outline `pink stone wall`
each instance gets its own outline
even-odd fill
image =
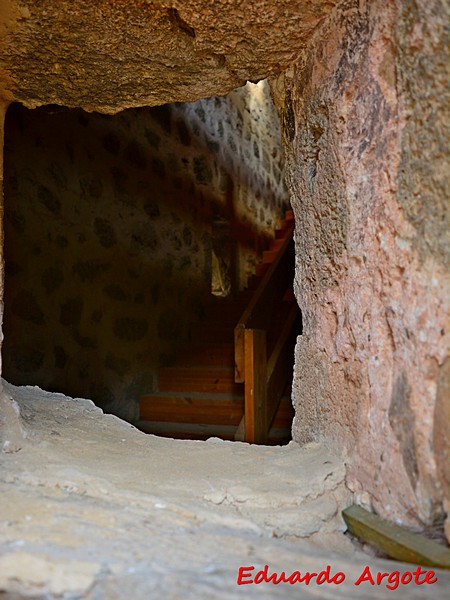
[[[445,122],[448,117],[448,91],[441,67],[448,63],[443,39],[447,6],[437,0],[408,1],[342,1],[298,58],[294,68],[274,84],[278,99],[284,96],[283,119],[288,158],[288,179],[296,221],[296,295],[303,313],[304,332],[297,342],[293,395],[296,412],[292,433],[297,441],[323,440],[346,455],[350,469],[349,485],[356,493],[356,498],[382,514],[404,523],[432,526],[449,510],[450,489],[448,368],[444,368],[449,346],[448,297],[448,193],[444,193],[446,157]]]

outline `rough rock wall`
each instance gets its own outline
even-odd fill
[[[284,132],[288,158],[288,179],[296,220],[296,294],[303,313],[304,332],[297,342],[293,395],[296,412],[292,433],[297,441],[323,440],[346,454],[351,466],[350,483],[361,499],[381,513],[408,523],[420,521],[429,525],[443,516],[443,504],[450,510],[449,444],[450,432],[447,355],[449,346],[448,297],[449,238],[448,195],[444,193],[449,95],[444,71],[449,64],[444,37],[449,5],[438,0],[398,1],[342,1],[288,74],[273,84],[276,91],[284,95]]]
[[[199,0],[64,0],[1,0],[0,13],[0,97],[17,100],[29,107],[51,103],[111,113],[130,107],[149,106],[178,101],[191,101],[217,94],[224,94],[250,81],[263,79],[287,66],[337,0],[244,0],[239,2]]]
[[[189,339],[191,324],[200,318],[211,292],[213,231],[212,224],[217,215],[225,222],[232,207],[242,216],[240,224],[243,281],[264,235],[271,235],[287,200],[282,173],[279,127],[270,128],[274,111],[267,88],[255,99],[249,89],[237,90],[232,97],[213,98],[189,105],[177,105],[126,111],[112,117],[52,106],[30,110],[14,104],[7,116],[5,182],[6,270],[4,332],[4,377],[17,384],[36,384],[46,389],[92,398],[105,409],[128,419],[135,419],[139,395],[157,389],[157,365],[171,362],[180,344]],[[254,159],[265,147],[272,153],[267,163]],[[261,210],[251,210],[261,196]]]

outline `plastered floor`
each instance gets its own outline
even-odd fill
[[[438,581],[431,585],[400,585],[395,591],[365,582],[354,584],[368,564],[372,573],[413,570],[411,566],[375,559],[356,550],[344,533],[340,511],[352,501],[345,484],[345,466],[319,445],[275,447],[254,446],[211,439],[206,442],[168,440],[145,435],[114,416],[105,415],[88,400],[73,399],[32,388],[7,387],[7,391],[18,401],[29,434],[23,449],[14,454],[0,454],[0,598],[7,600],[23,598],[109,600],[249,598],[450,598],[450,572],[438,572]],[[236,584],[240,567],[255,567],[242,573],[241,581],[248,581],[267,564],[269,573],[320,572],[330,565],[330,578],[339,571],[345,575],[343,583],[284,583]]]

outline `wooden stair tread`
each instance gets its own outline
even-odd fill
[[[179,439],[188,439],[205,440],[211,437],[218,437],[222,439],[233,441],[236,429],[235,425],[223,425],[219,426],[210,424],[200,423],[174,423],[152,422],[141,420],[134,425],[142,431],[164,437],[169,437]]]
[[[236,427],[232,425],[215,425],[203,423],[184,423],[154,422],[141,419],[133,424],[141,431],[155,435],[177,439],[182,439],[205,440],[211,437],[216,437],[230,441],[234,441]],[[267,445],[276,445],[285,444],[289,442],[291,438],[290,430],[274,428],[270,430]]]
[[[187,381],[165,386],[160,385],[161,391],[176,392],[183,392],[187,395],[193,392],[216,393],[230,394],[235,395],[239,393],[239,384],[232,384],[228,382],[218,381],[220,382],[210,383],[199,380],[197,381]]]
[[[284,240],[281,238],[275,238],[270,242],[269,246],[269,250],[272,251],[277,251],[282,247],[283,243]]]
[[[161,392],[141,397],[141,411],[140,418],[145,420],[171,422],[186,422],[193,423],[197,422],[214,423],[226,423],[238,425],[243,414],[244,406],[243,395],[194,393],[193,394],[181,393],[175,394]]]
[[[267,251],[263,251],[262,258],[263,264],[272,263],[275,259],[277,255],[278,251],[276,250],[265,250]]]
[[[202,357],[197,355],[190,356],[192,357],[187,356],[183,359],[180,359],[180,366],[186,367],[201,368],[215,366],[220,366],[225,365],[230,367],[234,367],[234,358],[232,354],[223,357],[211,356],[206,356]]]
[[[140,420],[136,425],[140,430],[157,435],[186,439],[205,439],[212,437],[233,440],[236,429],[243,415],[243,396],[232,396],[221,394],[206,394],[176,395],[168,393],[161,392],[141,397],[141,413]],[[291,439],[291,432],[292,418],[294,414],[290,396],[284,396],[281,402],[270,429],[267,444],[272,445],[287,444]]]
[[[237,384],[232,380],[222,379],[218,378],[217,380],[199,378],[198,379],[185,377],[170,381],[160,380],[159,385],[160,391],[186,392],[186,396],[191,392],[205,392],[228,393],[234,395],[240,394],[242,390],[242,384]]]
[[[170,414],[144,413],[141,415],[141,419],[154,423],[170,423],[173,425],[183,423],[191,425],[195,425],[201,423],[209,425],[217,425],[215,426],[230,425],[236,429],[242,418],[243,414],[243,410],[234,414],[213,414],[208,412],[182,413],[177,420],[172,418]]]
[[[229,367],[234,365],[234,353],[232,349],[220,351],[213,351],[208,349],[207,344],[206,347],[196,351],[187,351],[180,356],[177,366],[188,367],[192,367],[225,366]]]
[[[232,368],[224,366],[198,367],[187,366],[187,367],[177,365],[172,367],[164,367],[160,369],[160,376],[164,378],[169,377],[178,378],[176,377],[195,379],[199,377],[203,377],[215,379],[220,378],[234,380],[234,371]]]
[[[193,392],[173,391],[157,391],[141,396],[141,403],[165,401],[170,402],[182,402],[194,404],[204,402],[213,404],[216,403],[220,404],[237,403],[242,401],[242,393],[231,394],[220,392]]]

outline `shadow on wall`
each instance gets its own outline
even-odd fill
[[[177,347],[189,338],[191,325],[200,319],[211,292],[212,262],[212,223],[215,217],[230,218],[227,200],[234,171],[219,146],[213,155],[204,142],[210,140],[195,120],[183,121],[183,105],[125,111],[112,117],[53,107],[30,110],[14,104],[7,114],[5,152],[5,249],[6,267],[3,360],[5,378],[18,385],[33,384],[54,391],[91,398],[104,409],[130,420],[136,418],[139,395],[154,390],[158,364],[169,364],[176,354]],[[261,245],[261,237],[271,233],[266,221],[276,221],[287,201],[282,183],[277,191],[270,190],[271,202],[256,220],[249,219],[236,229],[246,259]],[[251,186],[246,195],[249,202],[255,199]],[[208,115],[202,100],[203,115]]]

